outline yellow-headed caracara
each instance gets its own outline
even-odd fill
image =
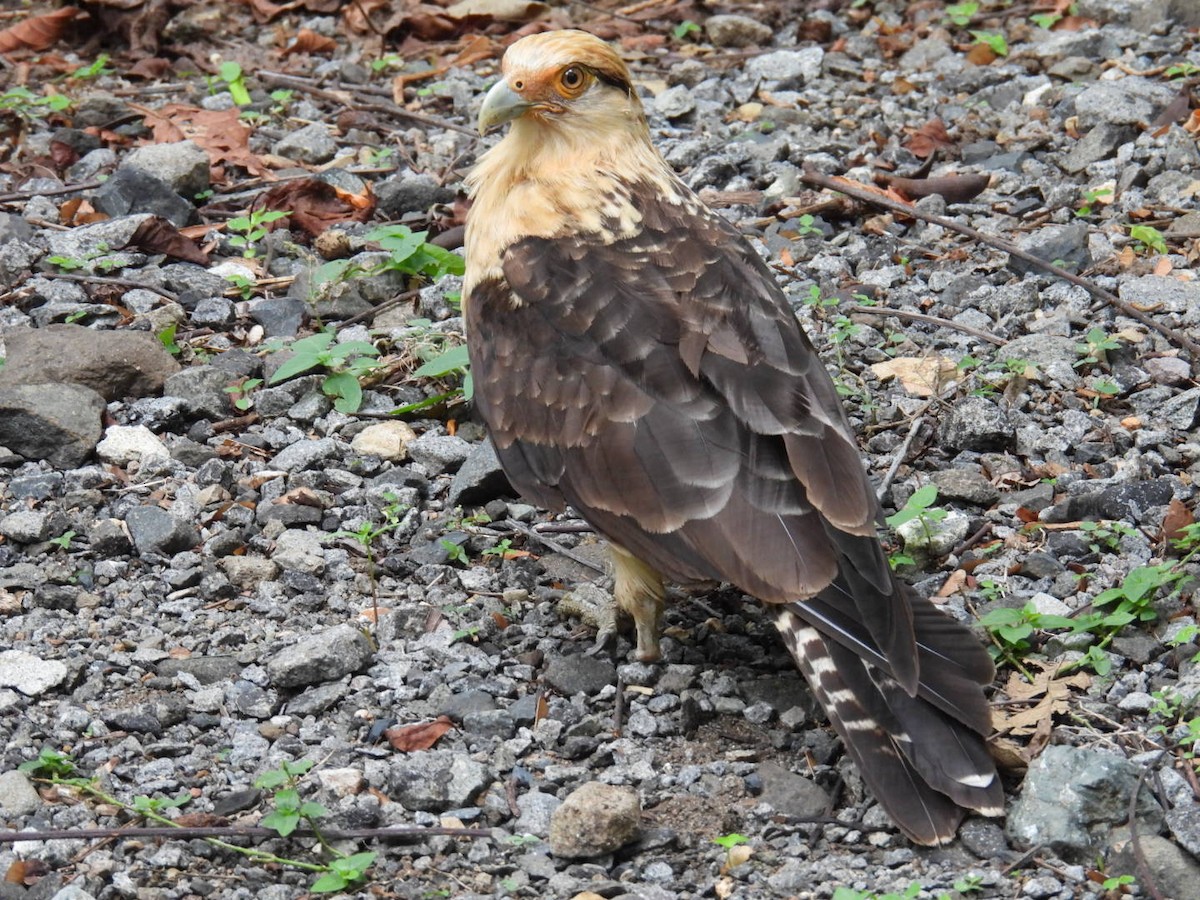
[[[786,643],[869,786],[903,831],[920,844],[951,840],[966,809],[1001,815],[1004,794],[984,741],[991,720],[983,689],[994,677],[991,660],[969,630],[895,580],[877,538],[878,506],[834,386],[768,268],[745,239],[680,181],[652,145],[643,110],[624,62],[605,42],[580,31],[563,31],[527,36],[507,49],[500,80],[486,95],[478,118],[482,132],[511,121],[510,133],[483,156],[467,180],[474,197],[466,232],[467,271],[463,302],[476,401],[510,482],[532,501],[553,511],[571,505],[611,542],[617,604],[635,620],[638,657],[656,660],[666,580],[727,582],[771,605]]]

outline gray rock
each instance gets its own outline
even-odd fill
[[[373,654],[371,643],[363,632],[351,625],[344,624],[320,633],[306,636],[297,643],[275,654],[267,663],[267,671],[272,684],[278,687],[287,688],[311,685],[334,680],[361,670],[370,662]]]
[[[424,213],[436,204],[451,202],[454,198],[453,187],[439,185],[433,177],[424,173],[418,174],[407,173],[391,177],[379,183],[376,187],[376,193],[379,210],[389,218],[400,218],[409,213],[417,212]]]
[[[1007,822],[1007,834],[1020,846],[1046,845],[1070,860],[1091,861],[1097,849],[1104,846],[1111,828],[1126,821],[1131,794],[1139,780],[1139,767],[1117,754],[1105,751],[1056,745],[1048,747],[1030,766],[1017,801],[1010,812]],[[1138,809],[1139,823],[1147,835],[1156,832],[1162,824],[1162,811],[1149,791],[1143,790],[1139,795]]]
[[[152,554],[169,555],[191,549],[200,542],[199,532],[194,524],[177,517],[157,506],[137,506],[128,511],[124,520],[136,551],[141,555]]]
[[[1166,816],[1166,824],[1176,842],[1195,857],[1200,857],[1200,804],[1193,799],[1189,802],[1182,803],[1167,811]]]
[[[515,493],[501,467],[493,446],[490,440],[484,440],[475,445],[454,476],[447,494],[447,504],[452,507],[456,506],[469,507],[486,505],[491,500],[504,496],[511,496]]]
[[[552,656],[548,659],[544,678],[547,684],[562,695],[569,697],[579,693],[589,696],[594,696],[606,686],[616,684],[616,667],[607,660],[583,654],[568,656]]]
[[[209,297],[201,300],[197,303],[192,311],[191,320],[194,325],[217,327],[226,325],[234,321],[235,317],[234,305],[230,300],[223,297]]]
[[[1075,341],[1068,337],[1046,334],[1030,334],[1012,340],[998,351],[998,358],[1004,362],[1011,360],[1023,360],[1037,370],[1037,375],[1049,375],[1060,381],[1066,377],[1066,373],[1073,373],[1073,365],[1080,357]]]
[[[935,472],[930,476],[930,480],[937,486],[939,499],[952,500],[960,500],[984,507],[989,507],[999,499],[999,491],[991,482],[978,471],[962,468],[953,468]]]
[[[164,659],[156,664],[157,673],[164,677],[172,677],[180,673],[185,673],[193,677],[202,685],[210,685],[233,679],[244,667],[233,656],[194,656],[186,659]]]
[[[314,123],[303,127],[289,134],[274,144],[272,151],[276,155],[310,165],[320,165],[333,159],[337,152],[337,144],[330,135],[326,126],[320,123]]]
[[[323,438],[315,441],[302,440],[285,447],[270,462],[270,467],[288,472],[304,471],[338,455],[338,444],[331,438]]]
[[[132,331],[102,331],[71,324],[61,324],[37,329],[8,331],[4,336],[6,363],[0,370],[0,387],[51,382],[64,382],[87,386],[108,401],[161,394],[166,377],[179,371],[179,365],[154,335]]]
[[[969,531],[970,521],[967,516],[956,510],[949,510],[943,518],[936,520],[918,517],[903,523],[896,528],[896,533],[901,539],[908,554],[921,558],[934,558],[946,555],[965,539]]]
[[[96,446],[97,455],[102,461],[122,466],[156,457],[165,458],[170,455],[166,447],[156,435],[143,425],[129,426],[112,425],[108,428],[103,439]]]
[[[469,690],[451,695],[438,709],[439,715],[445,715],[457,722],[462,722],[467,714],[491,711],[497,708],[495,699],[493,695],[481,690]]]
[[[1157,408],[1158,415],[1174,428],[1184,431],[1188,431],[1195,427],[1200,414],[1200,388],[1192,388],[1167,400]]]
[[[1200,284],[1163,276],[1151,275],[1144,275],[1121,283],[1118,294],[1122,300],[1135,305],[1156,307],[1161,304],[1162,308],[1169,312],[1184,315],[1200,308]]]
[[[185,198],[192,199],[210,188],[210,160],[207,152],[194,142],[189,140],[175,143],[156,143],[136,148],[125,155],[122,168],[140,169],[166,184],[176,193]]]
[[[455,472],[471,454],[474,448],[469,442],[457,436],[443,435],[427,432],[408,444],[408,449],[410,457],[425,468],[432,475],[448,472]]]
[[[307,317],[308,313],[307,305],[301,299],[289,296],[267,298],[251,302],[248,307],[249,317],[262,326],[266,337],[291,337],[297,334]]]
[[[1200,863],[1169,840],[1156,834],[1139,831],[1139,847],[1150,876],[1160,897],[1169,898],[1192,898],[1197,896],[1196,888],[1200,881]],[[1112,858],[1105,872],[1112,875],[1129,874],[1140,884],[1144,884],[1142,871],[1132,841],[1128,841]]]
[[[780,50],[752,57],[746,64],[746,72],[750,77],[772,85],[777,89],[788,90],[800,88],[820,75],[824,52],[820,47],[809,47],[799,50]]]
[[[1057,262],[1070,271],[1076,272],[1091,265],[1092,260],[1088,247],[1088,224],[1081,222],[1064,225],[1047,225],[1021,238],[1017,243],[1023,251],[1047,262]],[[1041,271],[1029,263],[1011,256],[1007,265],[1015,272],[1022,275]]]
[[[773,35],[772,28],[747,16],[732,14],[710,16],[704,23],[705,31],[711,43],[718,47],[741,48],[752,46],[762,46],[770,43]]]
[[[78,467],[91,455],[101,435],[101,417],[105,408],[104,398],[91,389],[77,384],[41,383],[0,387],[0,444],[27,459],[44,460],[57,468],[67,469]]]
[[[831,800],[824,790],[811,780],[790,771],[775,763],[761,763],[757,770],[763,784],[762,797],[780,814],[808,818],[827,814],[831,805]]]
[[[514,831],[518,833],[532,834],[543,838],[548,836],[553,815],[563,802],[552,794],[536,790],[531,790],[517,797],[517,804],[520,814],[514,826]]]
[[[594,782],[588,782],[572,792],[552,815],[549,833],[551,853],[556,856],[570,858],[589,858],[611,853],[635,839],[639,828],[641,809],[637,793],[628,788]]]
[[[20,544],[29,544],[44,541],[57,534],[56,521],[59,517],[52,511],[45,508],[34,510],[22,509],[0,518],[0,535]]]
[[[1080,139],[1073,144],[1063,163],[1063,168],[1073,174],[1079,173],[1095,162],[1110,158],[1116,151],[1119,146],[1133,140],[1137,135],[1136,127],[1101,123],[1091,129]]]
[[[22,694],[32,697],[40,696],[65,681],[68,675],[68,669],[64,664],[56,660],[44,660],[27,652],[19,650],[0,651],[0,688],[12,688]]]
[[[279,568],[274,561],[251,555],[229,555],[220,559],[220,567],[226,573],[230,582],[243,591],[252,592],[264,583],[276,580],[279,573]]]
[[[1095,19],[1103,23],[1129,26],[1140,32],[1147,32],[1169,21],[1172,7],[1172,0],[1079,0],[1077,7],[1079,15]],[[1186,8],[1191,5],[1184,2],[1181,6]]]
[[[492,782],[492,774],[487,768],[464,754],[451,751],[416,751],[392,761],[388,777],[389,791],[406,809],[439,812],[468,806],[473,803]]]
[[[25,774],[19,771],[11,770],[0,774],[0,808],[9,819],[29,815],[37,811],[42,805],[41,798]]]
[[[12,478],[8,483],[8,490],[14,499],[23,500],[27,499],[36,500],[44,500],[59,494],[63,484],[63,474],[58,472],[46,472],[32,475],[18,476]]]
[[[102,557],[117,557],[129,554],[132,549],[132,543],[129,535],[121,520],[106,518],[97,521],[89,531],[89,543],[92,551]]]
[[[686,85],[677,85],[661,92],[654,98],[653,109],[659,114],[668,119],[679,119],[692,113],[696,108],[695,98],[692,91]]]
[[[217,420],[226,418],[232,409],[230,395],[225,388],[238,380],[224,371],[212,365],[202,365],[187,368],[168,378],[163,389],[166,395],[180,398],[185,402],[187,411],[194,417]]]
[[[498,738],[502,740],[506,740],[514,735],[517,727],[514,717],[506,710],[496,710],[470,712],[463,716],[463,729],[468,733],[482,737]]]
[[[1128,77],[1117,81],[1100,81],[1089,86],[1075,98],[1076,111],[1084,127],[1093,127],[1097,124],[1127,125],[1144,126],[1153,120],[1159,110],[1172,100],[1172,90],[1165,85],[1158,85],[1138,77]]]
[[[1017,431],[1008,416],[996,403],[981,397],[968,397],[954,405],[942,421],[939,428],[940,441],[948,448],[954,450],[988,451],[1002,450],[1012,445]]]
[[[984,860],[1005,858],[1010,852],[1003,828],[996,821],[974,817],[966,820],[960,828],[958,836],[964,847],[977,857]]]
[[[94,195],[93,202],[96,208],[107,215],[115,217],[143,213],[158,216],[178,227],[189,225],[198,219],[195,207],[173,190],[171,186],[159,178],[141,169],[125,166],[109,177]]]
[[[318,575],[324,571],[326,562],[325,550],[317,533],[296,529],[288,529],[277,537],[271,559],[283,569]]]
[[[1191,368],[1186,360],[1176,357],[1152,357],[1141,361],[1141,365],[1152,380],[1159,384],[1174,385],[1181,385],[1190,381]]]

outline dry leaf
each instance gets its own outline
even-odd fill
[[[68,6],[47,14],[26,19],[8,28],[0,30],[0,53],[8,53],[23,49],[38,51],[47,49],[59,40],[70,23],[80,13],[77,8]]]
[[[954,362],[937,354],[925,357],[899,357],[871,365],[871,369],[882,382],[892,378],[897,378],[908,393],[916,397],[929,397],[937,395],[946,384],[958,372]]]
[[[280,54],[285,57],[294,53],[313,54],[329,54],[336,50],[337,44],[333,38],[321,35],[309,28],[302,28],[284,50]]]
[[[879,175],[883,183],[900,192],[910,199],[917,199],[933,195],[940,195],[949,203],[962,203],[971,200],[988,187],[992,176],[984,174],[952,174],[943,176],[920,179],[912,179],[895,176]]]
[[[1036,704],[1018,709],[1012,712],[997,710],[995,714],[997,729],[1016,736],[1033,735],[1048,726],[1053,715],[1066,714],[1069,709],[1069,699],[1073,689],[1085,690],[1091,683],[1091,679],[1086,673],[1078,672],[1062,677],[1054,677],[1058,666],[1052,662],[1040,663],[1032,660],[1027,662],[1027,667],[1039,669],[1032,683],[1026,682],[1020,673],[1012,672],[1004,690],[1011,700],[1031,700],[1039,698]]]
[[[939,118],[935,117],[912,133],[904,146],[915,155],[924,159],[940,148],[954,146],[954,142],[950,139],[943,121]]]
[[[1188,509],[1183,502],[1177,499],[1173,499],[1169,502],[1167,512],[1162,523],[1162,539],[1171,544],[1184,536],[1184,529],[1193,524],[1195,520],[1193,515]]]
[[[444,715],[431,722],[396,727],[385,730],[384,735],[394,749],[404,752],[409,752],[429,749],[434,746],[441,737],[454,727],[450,719]]]
[[[285,221],[278,224],[302,231],[313,238],[333,225],[342,222],[366,222],[374,208],[374,197],[369,191],[362,195],[352,194],[317,178],[308,178],[283,182],[271,188],[256,198],[253,209],[289,211],[291,215]]]
[[[174,258],[204,266],[209,264],[209,255],[195,243],[180,233],[177,227],[166,219],[158,216],[151,216],[139,224],[125,245],[117,249],[135,249],[151,254],[162,254]]]
[[[937,593],[935,597],[942,598],[948,597],[955,593],[959,592],[965,586],[968,574],[965,569],[960,568],[951,573]]]

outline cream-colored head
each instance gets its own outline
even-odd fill
[[[595,129],[598,118],[641,119],[642,111],[627,68],[615,51],[605,41],[576,29],[535,34],[521,39],[507,49],[502,64],[502,79],[487,93],[477,123],[482,134],[507,122],[529,118],[538,124],[561,128],[581,120],[587,122],[589,129]]]

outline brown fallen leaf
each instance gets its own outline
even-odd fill
[[[0,53],[9,53],[24,49],[36,52],[49,48],[61,38],[70,22],[81,12],[78,8],[68,6],[43,15],[31,17],[0,31]]]
[[[333,38],[321,35],[309,28],[302,28],[281,52],[282,56],[286,57],[295,53],[324,55],[332,53],[337,47],[337,43]]]
[[[1054,715],[1066,714],[1069,710],[1069,700],[1073,690],[1084,690],[1090,685],[1091,679],[1086,673],[1078,672],[1062,677],[1056,677],[1057,663],[1029,660],[1026,667],[1037,670],[1032,683],[1026,681],[1020,673],[1012,672],[1005,687],[1005,692],[1011,700],[1038,700],[1035,704],[1009,712],[1000,709],[993,712],[997,730],[1004,731],[1014,736],[1034,735],[1049,722]]]
[[[957,365],[950,359],[935,354],[924,357],[898,357],[871,365],[871,369],[882,382],[896,377],[907,393],[917,397],[930,397],[938,394],[957,372]]]
[[[166,219],[158,216],[152,216],[144,221],[137,227],[124,246],[118,249],[137,249],[150,254],[163,254],[173,258],[205,266],[209,265],[209,256],[194,242],[179,232],[178,228]]]
[[[287,211],[291,213],[286,222],[288,227],[299,229],[314,238],[333,225],[342,222],[367,222],[374,208],[375,200],[369,189],[363,194],[352,194],[318,178],[307,178],[283,182],[262,193],[255,201],[254,209]]]
[[[939,118],[935,117],[916,130],[911,132],[909,140],[904,144],[905,148],[920,158],[924,159],[940,148],[951,147],[955,144],[948,135],[944,122]]]
[[[383,734],[394,749],[404,752],[425,750],[434,746],[441,737],[454,727],[449,717],[442,715],[432,722],[420,723],[387,729]]]
[[[1167,512],[1163,520],[1161,538],[1173,548],[1173,542],[1184,537],[1184,529],[1196,522],[1194,516],[1182,501],[1173,499],[1169,502]]]

